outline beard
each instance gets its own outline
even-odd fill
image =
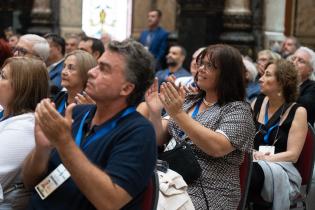
[[[171,58],[167,58],[167,62],[166,60],[167,65],[173,67],[177,65],[179,63],[177,62],[173,59]]]

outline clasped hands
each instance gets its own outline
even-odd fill
[[[264,153],[259,151],[254,150],[253,153],[253,160],[269,160],[271,153],[269,152]]]

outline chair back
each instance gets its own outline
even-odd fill
[[[143,194],[141,206],[141,210],[156,210],[157,208],[158,199],[159,195],[159,182],[157,174],[155,170],[154,172],[151,179],[150,178],[149,183]]]
[[[244,159],[241,165],[240,166],[239,170],[240,176],[239,174],[240,179],[241,197],[240,204],[239,202],[238,210],[243,210],[245,209],[248,191],[249,189],[250,181],[252,166],[252,154],[247,152],[245,152]]]
[[[295,165],[297,168],[302,178],[302,185],[306,186],[306,196],[309,192],[312,180],[313,171],[314,167],[315,149],[315,132],[313,127],[308,123],[308,130],[304,145],[298,160],[296,164]]]

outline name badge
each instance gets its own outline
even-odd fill
[[[266,153],[270,153],[270,155],[273,155],[275,152],[275,146],[259,146],[259,152],[261,152],[265,154]]]
[[[63,164],[61,164],[44,179],[37,185],[36,184],[35,189],[43,201],[46,198],[53,192],[61,185],[70,177],[70,175],[69,171],[65,168]]]

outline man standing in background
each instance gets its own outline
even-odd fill
[[[143,44],[154,56],[156,60],[156,69],[160,69],[162,61],[165,57],[167,51],[168,45],[168,32],[163,29],[163,28],[159,26],[162,15],[161,11],[157,9],[149,11],[148,16],[148,29],[142,32],[140,36],[139,42]]]

